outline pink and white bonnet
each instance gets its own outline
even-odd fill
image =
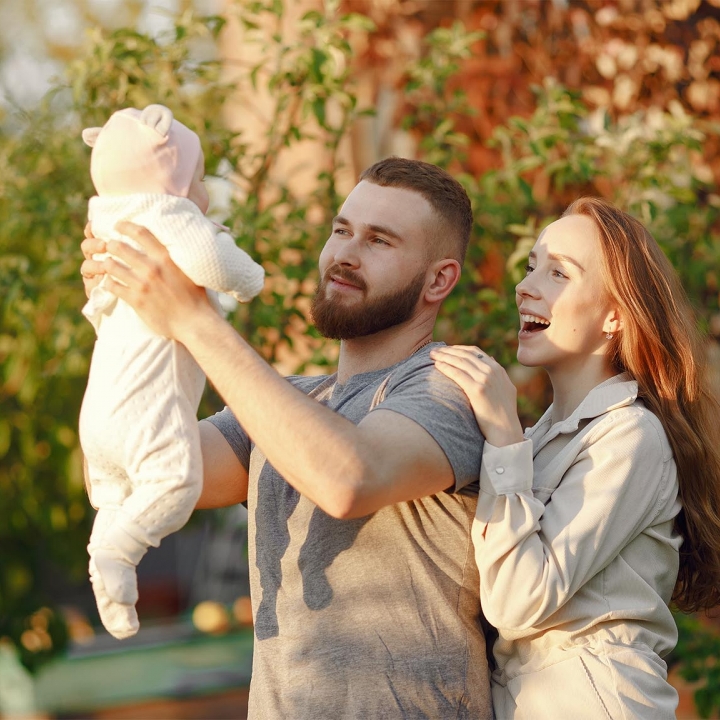
[[[124,109],[113,114],[102,128],[88,128],[82,131],[83,142],[93,148],[91,159],[91,177],[98,195],[121,195],[139,193],[162,193],[186,198],[202,152],[199,137],[187,127],[173,118],[172,110],[164,106],[153,103],[141,111],[133,108]]]

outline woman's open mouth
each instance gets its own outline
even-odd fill
[[[521,325],[521,333],[526,334],[532,334],[544,331],[550,324],[551,322],[541,317],[529,314],[524,314],[520,313]]]

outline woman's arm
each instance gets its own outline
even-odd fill
[[[503,449],[486,448],[481,475],[481,488],[473,534],[481,580],[481,598],[488,620],[498,627],[522,631],[543,622],[565,604],[583,585],[611,562],[635,537],[652,524],[661,507],[660,500],[671,492],[674,481],[674,466],[668,446],[644,410],[630,407],[618,410],[604,418],[589,434],[582,448],[572,460],[546,505],[535,498],[532,492],[532,449],[530,441]]]
[[[542,623],[564,605],[587,581],[608,565],[632,539],[654,522],[663,499],[671,493],[675,482],[671,451],[658,421],[643,408],[625,407],[606,415],[590,432],[574,457],[569,457],[547,505],[533,496],[533,450],[531,440],[497,445],[488,439],[484,447],[480,483],[480,493],[473,530],[483,609],[489,621],[498,628],[524,630]],[[509,389],[503,383],[504,372],[493,360],[473,358],[472,348],[458,348],[452,357],[444,352],[445,365],[453,364],[451,373],[439,362],[436,367],[459,383],[472,402],[480,428],[501,440],[514,437],[504,430],[514,399],[500,396]]]

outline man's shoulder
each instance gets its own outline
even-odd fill
[[[430,356],[432,349],[444,346],[445,344],[441,342],[433,342],[423,347],[399,363],[388,371],[389,380],[392,386],[400,384],[406,380],[415,378],[424,380],[436,375],[440,378],[446,377],[436,370],[434,362]]]

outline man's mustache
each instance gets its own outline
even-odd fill
[[[355,286],[364,291],[366,288],[366,284],[364,280],[360,275],[349,269],[343,267],[338,264],[334,264],[327,269],[323,276],[323,285],[325,285],[333,278],[339,279],[345,281],[350,284]]]

